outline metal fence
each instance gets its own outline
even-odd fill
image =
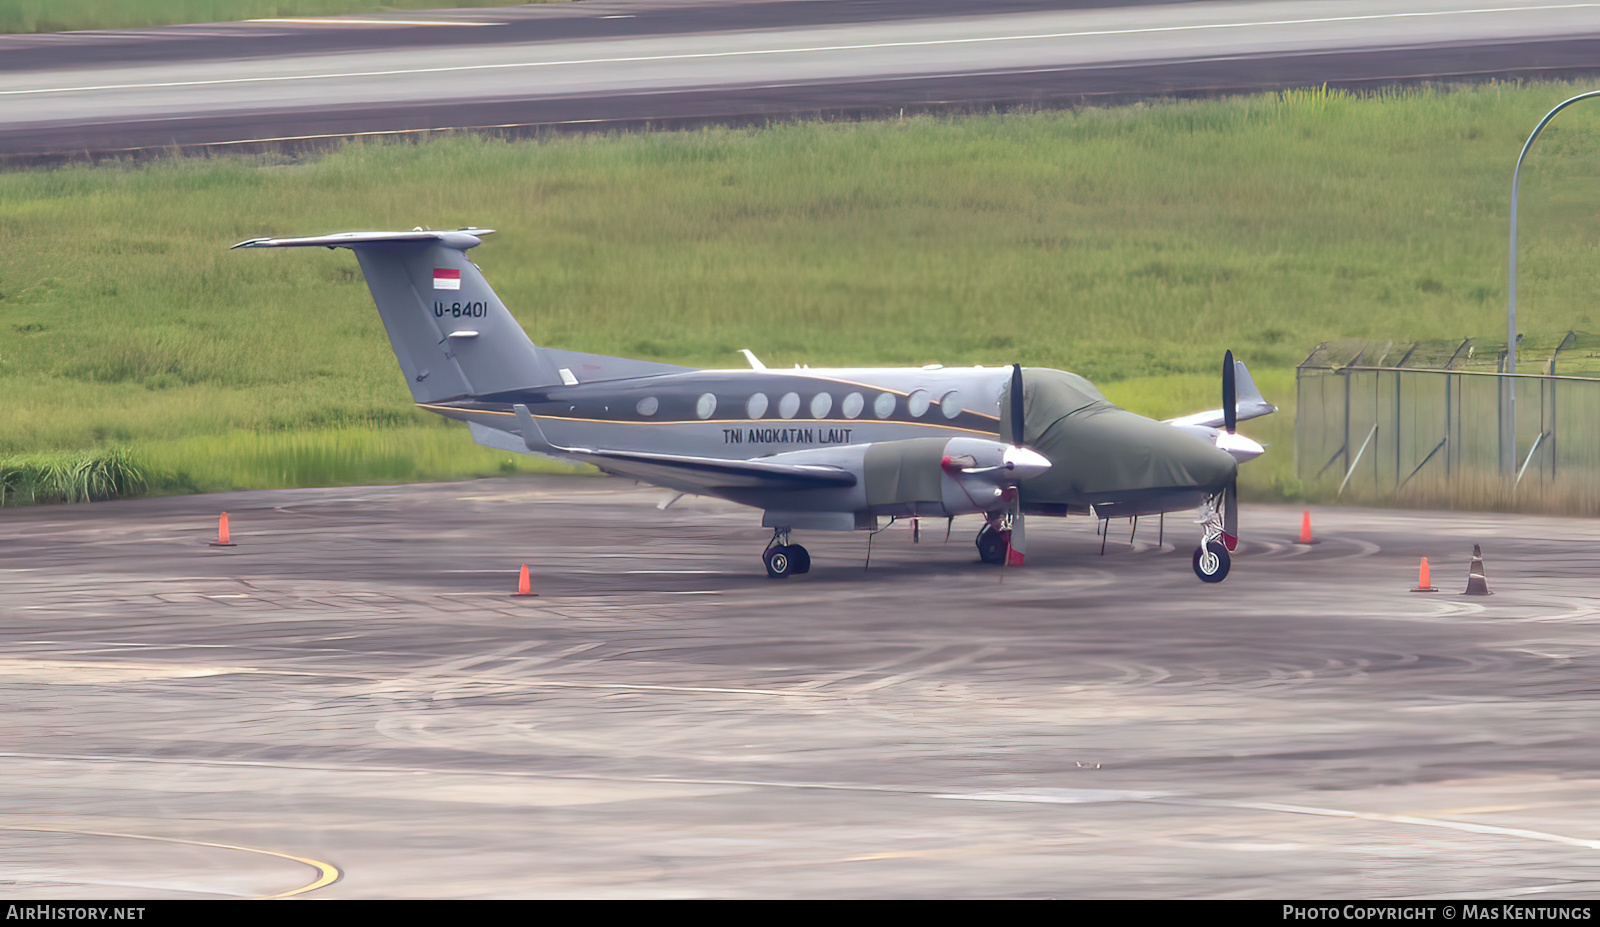
[[[1455,497],[1480,496],[1488,489],[1510,498],[1547,499],[1554,493],[1585,509],[1600,504],[1600,337],[1571,332],[1545,339],[1519,339],[1518,374],[1504,374],[1505,345],[1464,340],[1377,346],[1351,343],[1319,345],[1297,369],[1296,470],[1302,482],[1342,495],[1374,500],[1409,495]]]

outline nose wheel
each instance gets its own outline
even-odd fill
[[[788,530],[778,529],[763,554],[763,559],[769,579],[785,579],[790,576],[809,572],[811,565],[810,553],[803,546],[789,543]]]
[[[1224,580],[1228,574],[1231,564],[1231,556],[1223,543],[1219,541],[1209,540],[1195,549],[1193,556],[1193,569],[1198,578],[1207,583],[1218,583]]]

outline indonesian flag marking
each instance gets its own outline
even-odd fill
[[[457,269],[435,268],[433,274],[433,288],[437,290],[459,290],[461,286],[461,271]]]

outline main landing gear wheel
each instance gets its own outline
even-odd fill
[[[769,578],[782,579],[795,575],[808,573],[811,565],[809,553],[802,545],[776,545],[767,549],[762,556]]]
[[[975,541],[981,561],[990,564],[1002,564],[1005,560],[1010,538],[1008,531],[995,529],[992,525],[985,524],[980,530]]]
[[[1231,564],[1231,557],[1225,545],[1219,540],[1205,542],[1202,546],[1196,548],[1193,555],[1193,568],[1195,573],[1204,583],[1218,583],[1224,580],[1228,574]]]

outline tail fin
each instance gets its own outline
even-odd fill
[[[562,383],[558,370],[542,350],[534,345],[465,254],[493,230],[468,228],[454,231],[360,232],[306,238],[256,239],[236,244],[233,248],[308,247],[348,248],[355,252],[415,402],[428,402]]]

